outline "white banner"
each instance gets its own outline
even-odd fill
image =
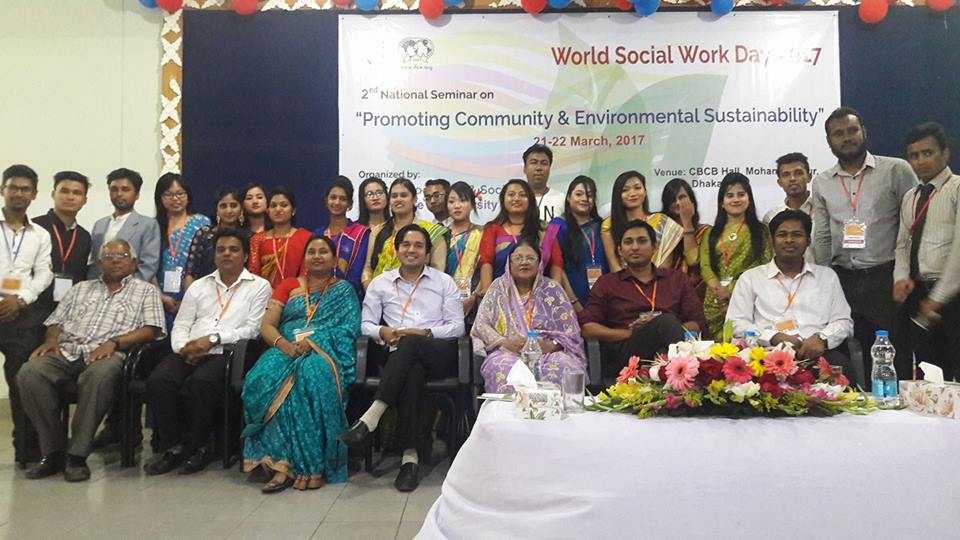
[[[661,187],[674,176],[684,178],[696,187],[702,221],[711,223],[716,210],[716,189],[725,173],[737,170],[751,178],[760,214],[784,199],[776,180],[775,158],[795,150],[807,154],[814,169],[830,167],[835,161],[826,145],[823,122],[840,101],[837,16],[836,12],[739,12],[717,19],[705,13],[660,13],[643,19],[630,14],[455,14],[438,26],[418,16],[340,16],[339,33],[340,171],[358,184],[366,177],[379,176],[389,183],[398,176],[408,177],[420,188],[427,179],[465,180],[478,191],[481,222],[494,216],[500,186],[510,178],[523,178],[521,153],[533,143],[545,143],[555,152],[549,187],[564,191],[575,176],[585,173],[598,183],[600,206],[608,208],[613,180],[624,170],[638,170],[646,176],[651,210],[659,210]]]

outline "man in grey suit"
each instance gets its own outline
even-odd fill
[[[155,278],[159,269],[161,252],[161,232],[155,219],[138,214],[134,209],[134,204],[138,200],[143,181],[141,176],[137,171],[121,168],[108,173],[107,180],[111,202],[116,210],[112,215],[101,218],[95,223],[91,232],[91,254],[98,254],[102,245],[114,239],[126,240],[139,255],[135,276],[148,282]],[[88,278],[93,279],[100,276],[101,271],[95,260],[91,262],[88,271]]]

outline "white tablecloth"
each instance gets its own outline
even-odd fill
[[[865,416],[842,415],[830,418],[727,419],[717,418],[661,418],[642,420],[625,414],[584,413],[554,423],[514,419],[510,403],[488,403],[483,407],[475,427],[454,462],[417,538],[483,539],[510,538],[600,538],[605,540],[643,538],[960,538],[960,421],[923,416],[907,411],[881,411]]]

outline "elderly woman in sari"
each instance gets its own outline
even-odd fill
[[[298,489],[316,489],[328,482],[338,483],[347,481],[347,448],[334,438],[348,427],[345,415],[347,386],[355,380],[353,344],[360,331],[360,308],[356,293],[350,284],[334,275],[336,245],[328,238],[314,235],[307,243],[304,258],[308,274],[285,280],[276,288],[261,325],[262,338],[273,346],[259,360],[247,376],[243,390],[245,428],[244,470],[248,472],[260,466],[274,476],[263,488],[263,493],[274,493],[292,486]]]
[[[562,285],[540,274],[540,253],[538,247],[521,238],[508,255],[508,271],[492,283],[481,303],[471,334],[477,355],[486,357],[481,367],[485,391],[501,393],[512,391],[506,382],[507,373],[520,357],[520,352],[526,341],[528,332],[536,332],[539,337],[539,346],[544,354],[540,366],[542,380],[559,383],[564,371],[585,372],[584,348],[576,315]]]

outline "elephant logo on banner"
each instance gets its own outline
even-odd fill
[[[398,49],[400,53],[403,64],[418,63],[426,63],[432,56],[435,48],[433,42],[427,38],[406,38],[401,40],[398,45]]]

